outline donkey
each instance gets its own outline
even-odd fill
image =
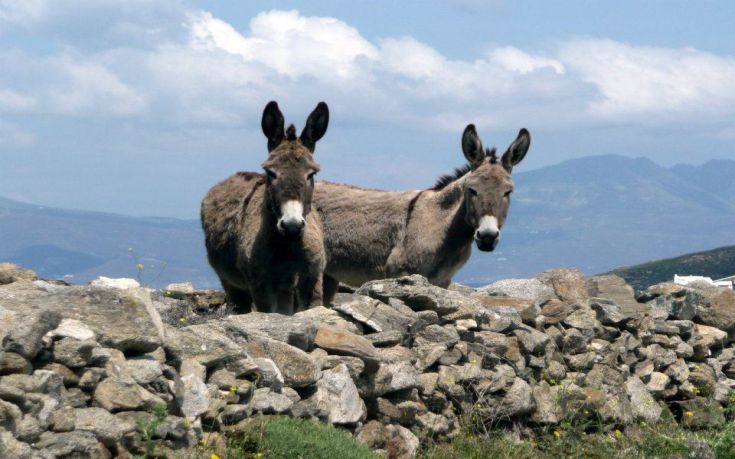
[[[480,251],[493,251],[498,244],[510,205],[510,196],[514,186],[511,177],[512,170],[525,156],[530,145],[530,133],[522,128],[517,137],[499,160],[494,149],[485,151],[473,124],[465,128],[462,138],[462,150],[469,164],[456,170],[453,175],[442,176],[433,188],[419,191],[386,191],[367,189],[326,182],[317,182],[314,200],[323,225],[327,264],[324,275],[324,304],[331,304],[339,282],[355,286],[371,280],[409,274],[421,274],[436,286],[448,287],[455,273],[464,265],[470,256],[473,240]]]
[[[320,167],[313,157],[316,142],[326,133],[329,117],[328,106],[321,101],[309,116],[301,134],[297,139],[295,127],[291,124],[284,132],[284,118],[275,100],[265,106],[261,123],[263,132],[268,140],[268,157],[262,164],[265,173],[239,172],[211,188],[203,200],[201,208],[201,218],[209,262],[218,275],[228,298],[242,312],[258,311],[292,314],[298,310],[322,304],[322,275],[326,263],[320,218],[316,212],[311,212],[314,178]]]

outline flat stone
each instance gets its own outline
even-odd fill
[[[123,290],[139,288],[141,287],[140,283],[134,279],[128,278],[111,278],[103,276],[99,276],[99,277],[89,282],[89,286],[97,288],[108,289],[110,288]]]
[[[505,279],[477,289],[477,293],[493,296],[503,296],[529,300],[534,304],[538,306],[553,298],[555,294],[552,288],[537,279]]]
[[[375,397],[402,390],[417,387],[418,383],[418,375],[416,370],[410,362],[404,361],[400,361],[395,363],[381,363],[376,373],[363,374],[360,379],[358,385],[361,394],[367,397]]]
[[[458,292],[448,290],[432,285],[425,277],[418,275],[412,275],[393,279],[376,280],[368,282],[359,288],[356,293],[362,295],[366,295],[387,303],[389,298],[394,298],[402,301],[415,311],[430,310],[437,312],[441,316],[457,312],[461,305],[474,302],[473,300]]]
[[[113,447],[121,439],[123,435],[134,430],[126,427],[113,415],[101,408],[92,407],[90,408],[76,409],[74,413],[75,419],[75,430],[92,432],[99,441],[109,447]]]
[[[73,431],[60,433],[44,432],[41,436],[40,440],[34,444],[35,448],[41,450],[51,455],[51,457],[85,457],[105,459],[112,457],[109,450],[95,438],[94,433],[83,431]]]
[[[29,459],[33,457],[31,446],[14,438],[13,433],[0,429],[0,457],[23,459]]]
[[[315,383],[319,375],[319,371],[315,363],[306,352],[282,342],[259,336],[250,335],[251,340],[242,346],[251,357],[260,358],[271,358],[280,371],[284,379],[284,383],[288,386],[293,387],[304,387]]]
[[[583,273],[575,269],[562,268],[549,270],[535,276],[536,279],[553,289],[556,296],[565,303],[582,305],[586,303],[589,297],[587,292],[586,279]]]
[[[404,332],[413,324],[414,320],[381,301],[362,295],[353,295],[352,300],[334,305],[334,309],[366,325],[376,332],[382,332],[392,330]]]
[[[632,413],[635,419],[650,422],[654,422],[658,420],[662,412],[662,409],[640,379],[636,376],[632,376],[627,379],[625,383],[626,392],[630,398],[631,403]]]
[[[264,414],[277,414],[284,413],[290,409],[294,402],[286,396],[286,395],[274,392],[267,388],[261,388],[254,391],[250,404],[253,411],[260,412]]]
[[[320,326],[315,337],[315,345],[331,354],[354,356],[362,359],[366,364],[368,370],[376,368],[380,360],[380,356],[377,350],[370,341],[365,338],[346,331],[326,326]]]
[[[128,410],[151,409],[157,405],[164,403],[163,400],[148,391],[134,382],[128,382],[122,381],[116,378],[108,377],[99,383],[96,388],[94,394],[94,399],[100,406],[108,411],[112,412]]]

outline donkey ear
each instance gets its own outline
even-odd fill
[[[473,169],[482,164],[486,156],[481,142],[478,136],[474,124],[469,124],[464,130],[462,138],[462,149],[465,157],[468,161]]]
[[[305,126],[300,136],[300,139],[303,145],[313,152],[315,148],[316,143],[326,132],[329,120],[329,110],[327,104],[323,102],[320,102],[311,113],[308,118]]]
[[[261,125],[264,134],[268,139],[268,150],[269,152],[276,148],[284,138],[284,117],[275,101],[270,101],[265,107],[263,113]]]
[[[510,173],[513,167],[523,160],[530,146],[530,134],[528,130],[524,128],[522,128],[514,142],[509,147],[502,157],[502,166]]]

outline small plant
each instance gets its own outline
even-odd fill
[[[168,406],[164,403],[159,403],[147,412],[150,415],[138,420],[138,424],[137,429],[145,446],[145,452],[140,456],[134,456],[137,458],[149,458],[153,456],[155,445],[153,438],[155,433],[165,420],[168,415]]]
[[[136,275],[136,279],[141,286],[147,287],[158,280],[167,267],[167,263],[164,261],[157,271],[151,271],[155,274],[152,274],[153,277],[147,280],[144,278],[146,277],[145,273],[147,268],[152,270],[156,270],[156,265],[152,264],[150,266],[146,267],[142,260],[135,252],[132,247],[128,248],[128,252],[132,258],[135,264]]]

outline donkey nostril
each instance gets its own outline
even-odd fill
[[[281,220],[279,223],[279,229],[285,234],[291,236],[295,236],[301,234],[304,227],[304,219],[289,219],[287,220]]]

